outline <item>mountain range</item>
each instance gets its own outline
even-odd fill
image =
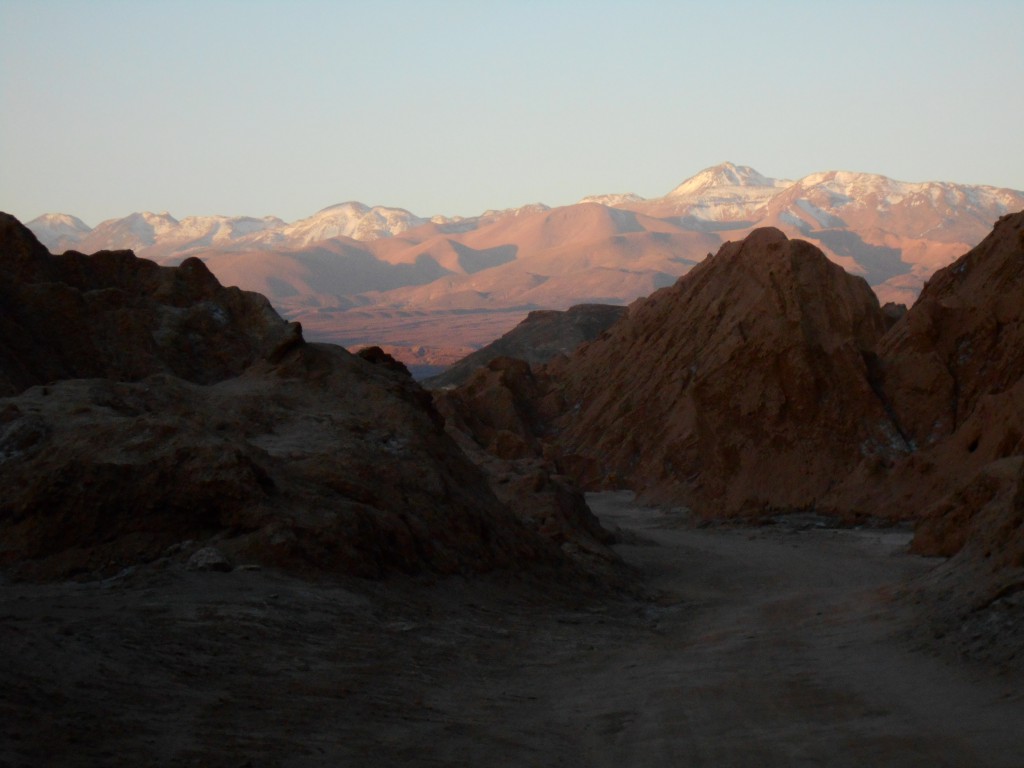
[[[741,239],[757,227],[774,226],[789,236],[808,240],[850,273],[864,277],[882,302],[912,303],[928,277],[979,242],[1001,215],[1024,208],[1024,191],[940,182],[908,183],[873,174],[834,171],[811,174],[795,181],[769,178],[746,166],[724,163],[697,173],[663,196],[646,199],[631,193],[588,196],[576,204],[554,208],[539,204],[467,217],[421,217],[403,209],[346,202],[290,224],[276,217],[193,216],[178,220],[169,214],[144,212],[105,221],[94,228],[68,214],[45,214],[27,225],[52,252],[129,249],[162,265],[174,265],[192,256],[202,259],[222,283],[264,293],[285,317],[301,322],[308,337],[354,347],[377,344],[409,365],[446,365],[508,331],[534,309],[563,309],[582,303],[625,304],[670,284],[727,241]]]

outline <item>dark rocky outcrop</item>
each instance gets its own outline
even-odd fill
[[[32,385],[64,379],[96,377],[130,381],[158,373],[169,373],[197,383],[212,383],[239,374],[258,359],[280,355],[302,339],[299,325],[283,321],[261,295],[222,286],[199,259],[189,258],[176,268],[160,267],[127,251],[105,251],[89,256],[72,251],[59,256],[49,254],[15,218],[0,213],[0,240],[5,278],[0,285],[0,395],[15,394]]]
[[[915,304],[879,345],[878,356],[884,363],[884,387],[907,434],[922,448],[936,443],[958,430],[986,396],[1006,391],[1024,377],[1024,231],[1019,214],[1002,218],[984,242],[949,266],[933,274]]]
[[[562,412],[564,403],[560,396],[551,393],[551,378],[546,373],[532,368],[526,361],[499,356],[477,370],[463,386],[434,393],[435,401],[448,424],[471,436],[480,446],[499,458],[514,459],[544,454],[541,438],[550,423]]]
[[[914,451],[881,477],[858,468],[844,483],[848,504],[879,509],[920,520],[914,549],[924,554],[954,555],[970,540],[988,540],[987,529],[1020,517],[1015,505],[1017,476],[1012,464],[1024,455],[1024,213],[1001,218],[988,239],[932,278],[915,304],[880,341],[876,357],[879,387]],[[1011,562],[1024,554],[1011,535],[999,549]]]
[[[583,304],[574,306],[565,311],[549,310],[532,311],[521,323],[498,339],[455,363],[439,375],[424,380],[423,385],[433,389],[455,386],[466,383],[474,372],[497,358],[505,357],[522,360],[534,365],[547,363],[559,356],[568,356],[582,343],[595,339],[626,313],[626,307],[602,304]]]
[[[0,478],[7,490],[0,504],[4,564],[16,564],[19,574],[45,576],[111,570],[154,558],[183,541],[215,541],[234,558],[312,572],[321,570],[375,577],[394,571],[476,571],[555,558],[492,494],[483,475],[444,434],[408,379],[329,346],[306,345],[277,364],[259,363],[237,377],[204,387],[162,373],[133,383],[99,379],[63,381],[2,401]]]
[[[523,519],[532,521],[546,538],[559,542],[568,552],[583,551],[604,561],[616,561],[617,557],[606,546],[611,538],[589,509],[579,488],[564,462],[543,440],[548,425],[564,407],[560,396],[551,390],[551,379],[544,371],[535,371],[526,361],[509,358],[496,358],[475,372],[463,387],[434,391],[434,400],[445,421],[447,431],[488,475],[494,493]]]
[[[377,577],[392,572],[477,572],[499,567],[564,568],[568,561],[558,548],[565,539],[520,518],[495,496],[485,475],[450,438],[430,398],[399,364],[373,348],[357,357],[336,346],[304,343],[297,325],[283,322],[259,295],[221,287],[198,260],[164,269],[125,252],[50,256],[10,216],[0,219],[0,269],[3,273],[0,349],[0,379],[8,396],[0,401],[0,563],[12,575],[37,579],[103,573],[166,557],[186,558],[204,546],[215,545],[231,563],[255,562],[308,573],[327,572]]]
[[[1001,218],[992,232],[980,245],[934,276],[925,287],[918,301],[879,345],[885,390],[907,434],[916,442],[918,450],[898,467],[883,488],[892,504],[915,509],[920,519],[912,548],[921,554],[955,556],[941,580],[951,604],[981,611],[1024,590],[1024,354],[1024,212]],[[1024,601],[1016,600],[1019,613],[1024,614]]]
[[[762,228],[742,241],[728,244],[672,286],[632,305],[629,314],[601,339],[579,349],[559,376],[567,410],[558,421],[557,443],[564,452],[581,456],[585,481],[595,486],[630,486],[648,500],[684,504],[704,517],[764,514],[779,509],[823,507],[837,478],[868,454],[885,463],[908,450],[871,383],[869,356],[888,325],[874,295],[864,280],[850,276],[809,243],[788,239],[778,230]]]

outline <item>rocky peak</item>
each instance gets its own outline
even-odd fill
[[[0,243],[3,248],[0,252],[5,276],[10,281],[27,279],[36,275],[41,269],[50,264],[49,253],[32,232],[13,216],[0,211]],[[1,291],[4,283],[0,283]]]
[[[627,484],[650,498],[687,503],[704,514],[758,514],[769,508],[813,506],[826,495],[836,471],[860,460],[865,452],[885,457],[905,449],[870,383],[865,356],[885,330],[886,320],[865,281],[848,275],[813,246],[768,227],[754,232],[743,241],[728,243],[674,285],[632,305],[628,316],[611,328],[607,336],[582,348],[570,359],[561,375],[569,411],[560,422],[562,447],[591,461],[585,479],[598,484]]]

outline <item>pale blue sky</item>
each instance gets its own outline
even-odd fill
[[[877,172],[906,181],[944,180],[1024,189],[1024,7],[1018,0],[958,2],[653,2],[552,1],[272,2],[101,0],[0,0],[0,208],[27,220],[47,211],[74,213],[91,225],[138,210],[168,211],[179,217],[198,214],[277,215],[292,221],[344,200],[403,207],[421,215],[465,215],[537,201],[564,205],[588,194],[630,191],[656,197],[703,168],[727,160],[752,166],[766,175],[792,178],[831,169]]]

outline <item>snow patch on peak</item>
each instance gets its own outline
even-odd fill
[[[343,212],[355,212],[360,214],[364,214],[371,210],[370,206],[357,201],[345,201],[347,202],[338,203],[324,208],[303,220],[308,220],[322,215],[323,214]]]
[[[230,243],[253,234],[284,226],[285,222],[276,217],[269,216],[260,218],[250,217],[231,217],[219,215],[210,216],[193,216],[182,219],[176,229],[166,239],[170,241],[187,242],[193,245]]]
[[[311,216],[280,228],[276,233],[294,246],[303,246],[326,239],[346,237],[358,240],[373,240],[391,236],[428,223],[428,219],[419,217],[404,209],[379,206],[370,207],[358,202],[345,202],[325,208]]]
[[[26,226],[44,226],[65,229],[71,231],[79,231],[86,232],[92,229],[79,218],[69,214],[59,213],[48,213],[39,216],[29,222]]]
[[[92,229],[77,217],[68,214],[58,213],[48,213],[35,218],[27,223],[27,227],[46,248],[52,252],[60,252],[74,247],[79,241],[90,233]]]
[[[588,203],[597,203],[609,207],[613,207],[624,204],[642,202],[646,199],[634,193],[623,193],[621,194],[607,194],[587,196],[579,200],[579,204]]]
[[[482,213],[478,218],[481,220],[498,218],[506,216],[512,216],[516,217],[546,212],[552,210],[550,206],[538,202],[514,208],[500,209],[489,209]]]
[[[763,188],[774,189],[787,186],[792,182],[767,177],[748,166],[734,164],[729,161],[703,170],[685,181],[670,192],[666,197],[687,197],[697,195],[707,191],[722,188]]]

